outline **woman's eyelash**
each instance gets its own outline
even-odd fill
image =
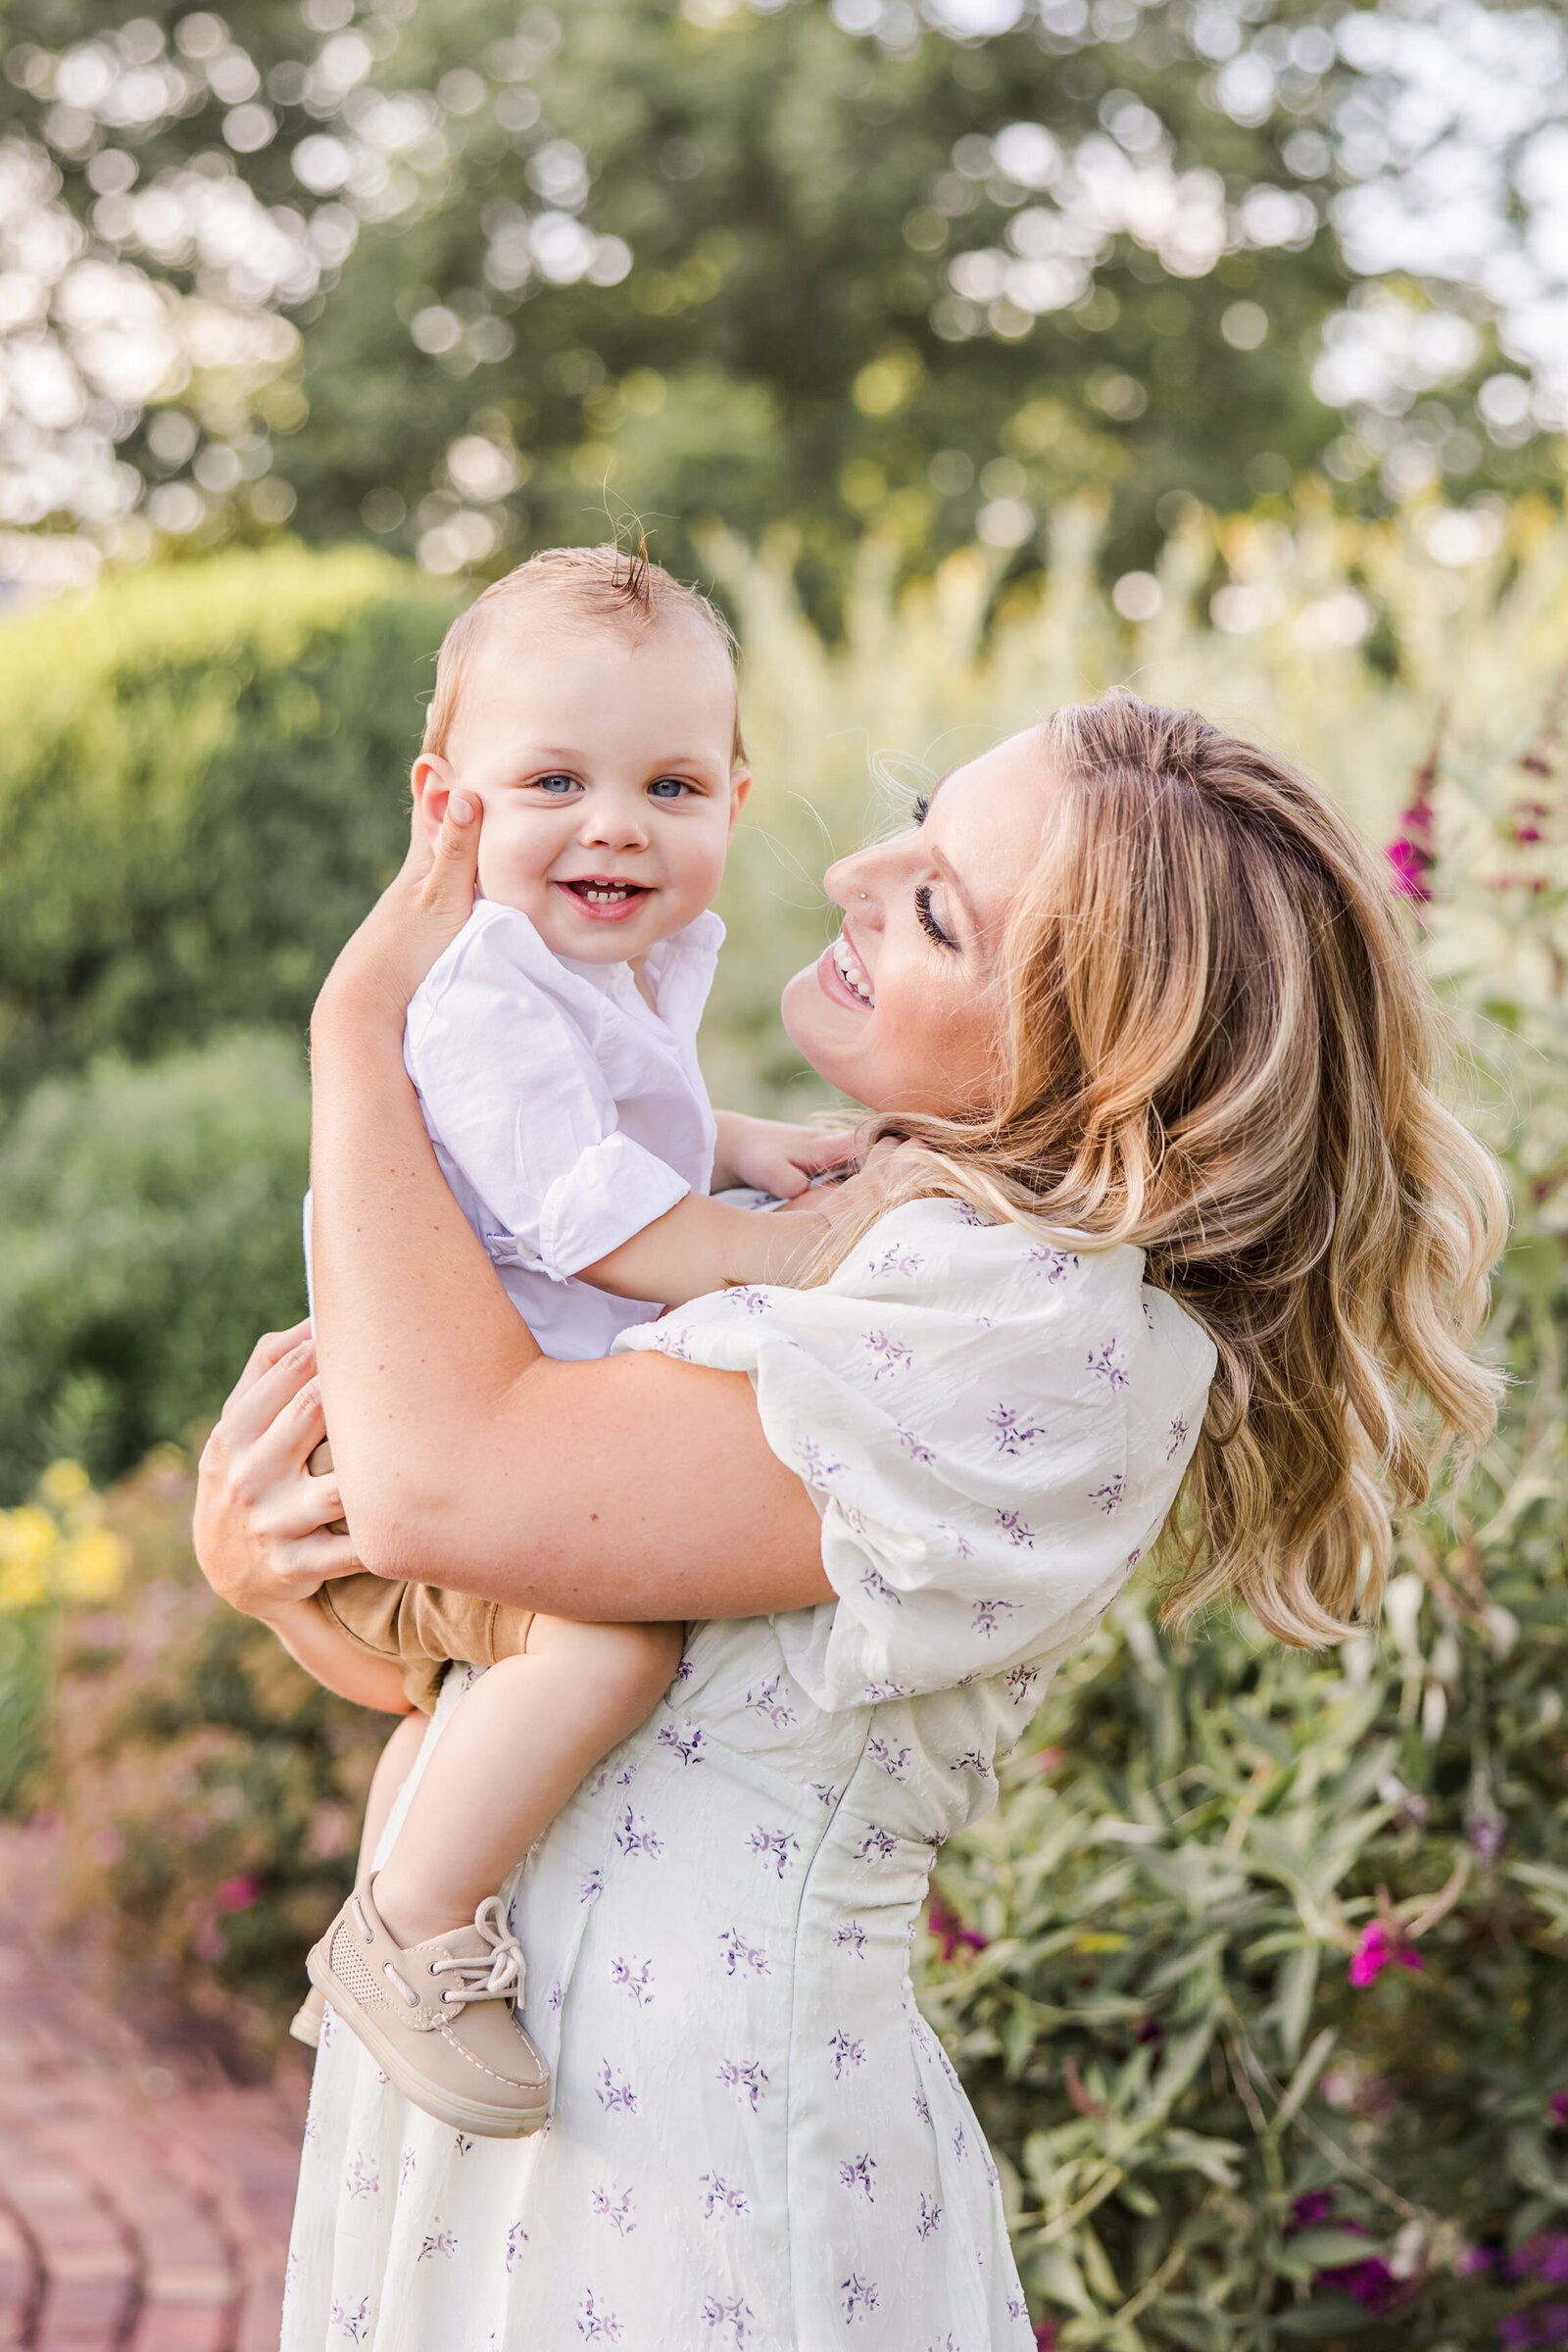
[[[931,887],[923,884],[914,892],[914,903],[918,918],[923,928],[934,943],[949,951],[956,951],[957,943],[940,927],[931,911]]]

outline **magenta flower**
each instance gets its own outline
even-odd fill
[[[1333,2212],[1335,2197],[1332,2189],[1323,2188],[1299,2195],[1292,2204],[1292,2219],[1287,2234],[1298,2230],[1316,2226],[1327,2220]]]
[[[964,1926],[959,1918],[939,1898],[934,1897],[929,1904],[927,1918],[928,1932],[937,1939],[939,1947],[938,1958],[945,1963],[951,1961],[958,1948],[980,1951],[988,1947],[989,1939],[978,1932]]]
[[[1552,2284],[1568,2284],[1568,2235],[1560,2232],[1540,2232],[1529,2239],[1515,2252],[1509,2264],[1509,2275],[1516,2279],[1536,2279]]]
[[[1415,1950],[1390,1932],[1382,1921],[1374,1920],[1364,1928],[1347,1973],[1352,1988],[1362,1989],[1373,1984],[1385,1968],[1396,1962],[1416,1972],[1424,1970],[1424,1960]]]
[[[1053,2319],[1048,2318],[1038,2324],[1034,2332],[1034,2339],[1038,2352],[1054,2352],[1059,2338],[1056,2324]]]
[[[220,1883],[216,1889],[215,1898],[220,1912],[236,1913],[252,1907],[263,1892],[263,1881],[253,1874],[231,1878]]]
[[[1400,836],[1387,846],[1386,854],[1395,894],[1421,903],[1429,902],[1433,895],[1427,879],[1432,861],[1429,855],[1414,841],[1406,836]]]
[[[1506,2316],[1497,2325],[1497,2339],[1507,2352],[1534,2352],[1534,2348],[1568,2345],[1568,2303],[1542,2303]]]
[[[1314,2285],[1348,2295],[1372,2313],[1381,2316],[1395,2307],[1408,2289],[1408,2282],[1396,2278],[1387,2263],[1380,2257],[1373,2256],[1356,2263],[1315,2274]]]
[[[1548,2098],[1545,2111],[1548,2128],[1554,2131],[1568,2131],[1568,2089],[1556,2091]]]

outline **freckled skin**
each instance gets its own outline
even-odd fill
[[[998,1015],[996,965],[1004,921],[1016,890],[1038,862],[1055,792],[1034,734],[1020,734],[944,779],[922,825],[836,863],[824,877],[829,896],[845,909],[844,937],[875,1001],[869,1007],[856,1001],[824,959],[795,975],[782,998],[783,1024],[795,1045],[833,1085],[877,1110],[952,1114],[984,1106]],[[956,944],[949,949],[934,939],[922,921],[916,894],[928,889],[931,920]]]

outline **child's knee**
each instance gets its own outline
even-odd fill
[[[684,1631],[681,1625],[650,1624],[621,1624],[595,1629],[606,1640],[602,1664],[607,1697],[612,1712],[631,1724],[640,1723],[657,1705],[672,1680],[680,1660]]]
[[[683,1646],[684,1627],[678,1624],[603,1623],[593,1626],[536,1616],[528,1631],[528,1656],[538,1659],[549,1658],[556,1669],[579,1678],[595,1715],[606,1724],[631,1730],[651,1713],[674,1677]]]

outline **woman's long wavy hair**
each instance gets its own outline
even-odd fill
[[[1219,1351],[1209,1409],[1167,1537],[1166,1615],[1179,1621],[1221,1593],[1240,1596],[1270,1635],[1300,1647],[1336,1641],[1376,1609],[1391,1552],[1391,1513],[1424,1502],[1448,1446],[1479,1446],[1494,1423],[1499,1381],[1469,1352],[1506,1225],[1507,1201],[1495,1162],[1434,1094],[1440,1017],[1395,911],[1383,864],[1323,793],[1283,761],[1204,721],[1117,692],[1045,719],[1039,746],[1060,797],[1044,857],[1011,910],[1002,960],[1004,1004],[992,1111],[979,1121],[884,1117],[874,1130],[911,1141],[893,1198],[956,1191],[993,1214],[1041,1220],[1075,1239],[1141,1247],[1151,1275],[1199,1320]]]

